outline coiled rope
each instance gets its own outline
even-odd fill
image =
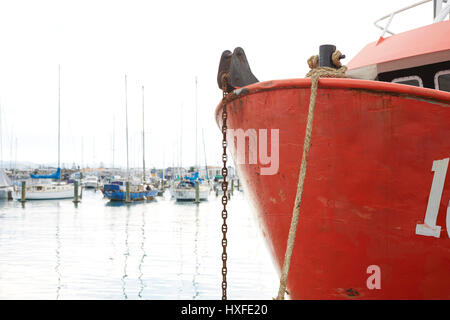
[[[309,153],[311,142],[311,138],[318,85],[318,79],[321,77],[344,78],[347,67],[342,65],[340,61],[342,55],[337,49],[332,55],[332,62],[338,69],[327,67],[318,67],[318,63],[319,57],[316,55],[309,58],[307,62],[311,70],[305,76],[311,78],[311,87],[310,100],[307,121],[302,158],[300,171],[298,181],[297,190],[287,244],[284,261],[281,274],[279,291],[276,300],[284,300],[284,296],[286,291],[288,275],[297,229],[301,201],[303,192]]]

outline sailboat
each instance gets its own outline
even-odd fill
[[[0,200],[3,199],[11,199],[14,188],[13,187],[10,179],[6,174],[3,168],[3,151],[2,144],[3,136],[1,130],[2,132],[2,124],[1,109],[1,105],[0,108]]]
[[[210,187],[205,183],[203,179],[199,178],[198,172],[194,172],[193,176],[186,176],[180,181],[175,184],[172,190],[172,194],[174,198],[178,201],[192,201],[196,200],[196,183],[200,184],[199,185],[199,200],[208,200],[210,192]]]
[[[196,118],[195,120],[196,132],[195,136],[196,160],[196,172],[191,176],[186,176],[180,181],[173,186],[172,191],[172,196],[178,201],[183,201],[196,200],[196,184],[200,185],[199,186],[199,200],[208,200],[209,195],[210,191],[210,187],[207,180],[199,178],[198,160],[198,156],[197,149],[198,151],[197,140],[197,112],[198,108],[197,99],[197,78],[195,78],[196,92],[195,106],[196,110],[195,114]]]
[[[58,167],[56,171],[50,174],[30,174],[30,179],[37,179],[39,183],[28,185],[26,187],[26,200],[39,200],[62,199],[68,199],[74,197],[74,185],[61,181],[60,154],[60,78],[60,66],[58,66]],[[22,191],[20,186],[14,194],[14,199],[21,200]],[[79,192],[81,193],[81,188],[79,188]],[[50,180],[50,182],[45,182]]]
[[[137,182],[134,180],[130,181],[129,165],[128,142],[128,134],[127,89],[127,78],[125,75],[125,98],[126,120],[126,135],[127,157],[127,181],[114,181],[109,184],[105,184],[102,193],[103,191],[104,196],[112,201],[126,201],[126,182],[129,182],[130,186],[130,201],[143,200],[150,200],[157,196],[158,192],[151,184],[145,182],[145,150],[144,146],[145,142],[143,138],[143,150],[144,148],[143,164],[143,182]],[[144,114],[144,87],[142,87],[142,104],[143,116]],[[143,121],[143,137],[145,133],[144,128],[144,118]]]
[[[0,168],[0,200],[5,199],[12,199],[12,194],[14,190],[13,186],[10,179],[6,174],[4,170]]]

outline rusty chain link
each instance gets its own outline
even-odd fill
[[[222,174],[223,178],[222,187],[223,192],[222,201],[223,206],[222,215],[223,220],[222,229],[223,236],[222,243],[223,252],[222,253],[222,260],[223,264],[222,269],[222,300],[227,300],[227,238],[226,236],[228,227],[226,221],[228,214],[226,207],[228,202],[227,192],[228,186],[227,178],[228,174],[227,163],[227,118],[226,101],[227,91],[226,78],[225,76],[222,85],[223,96],[222,103],[222,131],[223,137],[222,144],[223,150],[222,159],[223,163]]]

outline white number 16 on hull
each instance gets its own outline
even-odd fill
[[[447,171],[449,162],[449,158],[445,158],[445,159],[433,161],[432,171],[434,172],[434,175],[425,216],[424,223],[416,225],[416,234],[426,236],[433,236],[437,238],[440,238],[441,226],[436,225],[437,218]],[[446,225],[447,233],[450,239],[450,200],[447,208]]]

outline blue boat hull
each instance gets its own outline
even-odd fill
[[[145,200],[150,200],[157,196],[158,191],[156,190],[149,190],[151,191],[134,192],[130,192],[130,200],[134,201]],[[105,190],[104,192],[104,196],[112,201],[125,201],[126,199],[126,192],[117,190]]]

